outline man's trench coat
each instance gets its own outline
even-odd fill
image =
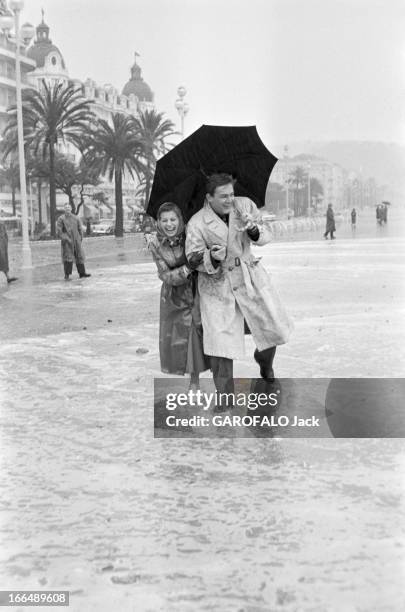
[[[292,325],[268,274],[257,258],[251,252],[251,240],[246,231],[236,231],[242,224],[240,216],[243,211],[251,214],[260,231],[259,239],[254,244],[263,245],[271,241],[271,233],[261,221],[261,216],[256,206],[249,198],[236,197],[234,206],[229,215],[229,226],[214,212],[208,203],[191,218],[187,226],[186,255],[189,259],[193,253],[204,253],[203,263],[198,267],[198,284],[204,336],[204,352],[208,355],[236,359],[244,356],[244,318],[250,330],[257,348],[261,350],[287,342]],[[209,249],[214,245],[226,246],[227,252],[226,259],[216,269],[212,263]]]
[[[58,235],[61,239],[61,252],[62,262],[71,262],[76,261],[76,263],[83,264],[85,260],[82,244],[83,234],[81,223],[77,216],[73,214],[62,214],[58,219],[56,225]]]

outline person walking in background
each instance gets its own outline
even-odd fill
[[[381,207],[381,217],[384,224],[388,223],[387,222],[388,212],[388,206],[386,202],[383,202],[382,206]]]
[[[336,230],[334,215],[334,214],[331,202],[330,204],[329,202],[328,207],[326,214],[326,227],[324,235],[323,235],[325,239],[327,239],[329,232],[330,234],[331,240],[335,239],[334,235],[333,235]]]
[[[61,253],[65,276],[65,280],[69,280],[72,273],[73,265],[74,260],[81,279],[92,276],[86,272],[84,262],[84,253],[82,248],[83,232],[81,223],[77,216],[72,213],[72,208],[70,203],[64,204],[64,213],[57,219],[57,229],[58,235],[61,239]]]
[[[160,302],[160,321],[159,344],[161,368],[162,372],[178,375],[190,374],[190,389],[197,390],[199,386],[199,374],[209,368],[209,360],[205,357],[203,349],[202,327],[198,292],[196,284],[196,273],[187,262],[185,255],[185,227],[181,211],[175,203],[167,202],[160,206],[157,216],[157,228],[156,235],[150,235],[149,248],[158,270],[158,275],[162,283]]]
[[[351,225],[352,231],[353,233],[356,229],[356,227],[357,213],[355,208],[353,208],[351,212]]]
[[[18,279],[15,277],[10,277],[9,274],[8,246],[8,237],[5,225],[0,219],[0,271],[4,273],[6,277],[8,284]]]
[[[382,204],[378,204],[376,208],[376,219],[378,224],[381,225],[383,224],[384,218],[383,206]]]

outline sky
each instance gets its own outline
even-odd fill
[[[120,92],[128,79],[136,50],[143,77],[155,93],[155,107],[179,126],[179,118],[174,105],[179,85],[186,87],[189,112],[185,120],[185,131],[187,135],[203,124],[256,125],[263,140],[269,148],[299,141],[362,140],[405,143],[405,2],[401,0],[114,0],[26,0],[22,18],[36,26],[41,20],[41,7],[45,12],[45,21],[51,27],[50,36],[63,54],[70,76],[82,80],[90,77],[101,85],[112,83]]]

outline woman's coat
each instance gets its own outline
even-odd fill
[[[179,375],[185,373],[187,368],[187,358],[192,322],[202,330],[199,311],[198,296],[193,296],[193,279],[188,268],[184,252],[184,243],[171,247],[168,241],[160,242],[155,235],[150,239],[149,248],[157,266],[159,279],[163,281],[160,297],[160,323],[159,342],[161,365],[161,370],[166,373],[170,373]]]
[[[228,226],[213,210],[208,203],[190,219],[187,227],[186,254],[188,259],[195,253],[204,253],[203,263],[198,267],[198,284],[204,336],[204,352],[208,355],[236,359],[244,356],[244,318],[248,326],[259,351],[287,342],[292,326],[269,275],[259,261],[251,252],[251,240],[246,231],[236,231],[242,224],[240,215],[244,212],[250,213],[259,227],[259,239],[253,243],[261,246],[271,241],[271,233],[261,221],[261,216],[255,204],[248,198],[236,197],[234,206],[230,213]],[[226,246],[227,252],[226,259],[216,269],[212,263],[209,249],[214,245]]]
[[[326,232],[332,232],[336,231],[333,209],[328,207],[326,214]]]
[[[61,239],[61,253],[63,262],[71,262],[76,261],[76,263],[83,264],[85,259],[82,247],[83,232],[80,220],[73,214],[63,214],[58,218],[56,226],[58,235]]]

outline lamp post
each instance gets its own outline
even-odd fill
[[[286,164],[287,171],[287,175],[285,180],[286,196],[286,218],[288,221],[289,217],[289,173],[288,152],[288,145],[284,145],[284,157]]]
[[[288,221],[289,217],[289,179],[288,176],[285,182],[286,192],[286,218]]]
[[[29,192],[30,212],[30,231],[31,239],[33,239],[34,233],[34,218],[33,213],[32,192],[32,175],[30,172],[28,176],[29,178]]]
[[[18,155],[20,174],[20,189],[22,224],[22,235],[23,239],[22,254],[22,269],[32,268],[32,261],[28,230],[28,216],[26,184],[23,125],[22,106],[21,81],[20,48],[22,39],[26,45],[33,37],[35,30],[31,24],[24,24],[20,31],[20,13],[24,6],[24,0],[10,0],[9,4],[10,10],[0,16],[0,27],[8,37],[14,24],[14,29],[16,49],[15,53],[16,69],[16,97],[17,119],[18,149]]]
[[[308,172],[308,206],[307,215],[310,216],[311,212],[311,201],[310,182],[310,175],[311,165],[309,161],[307,166]]]
[[[181,139],[184,140],[184,118],[187,113],[189,109],[188,103],[183,100],[187,92],[186,87],[180,86],[177,90],[178,98],[175,103],[175,106],[180,116],[181,120]]]

